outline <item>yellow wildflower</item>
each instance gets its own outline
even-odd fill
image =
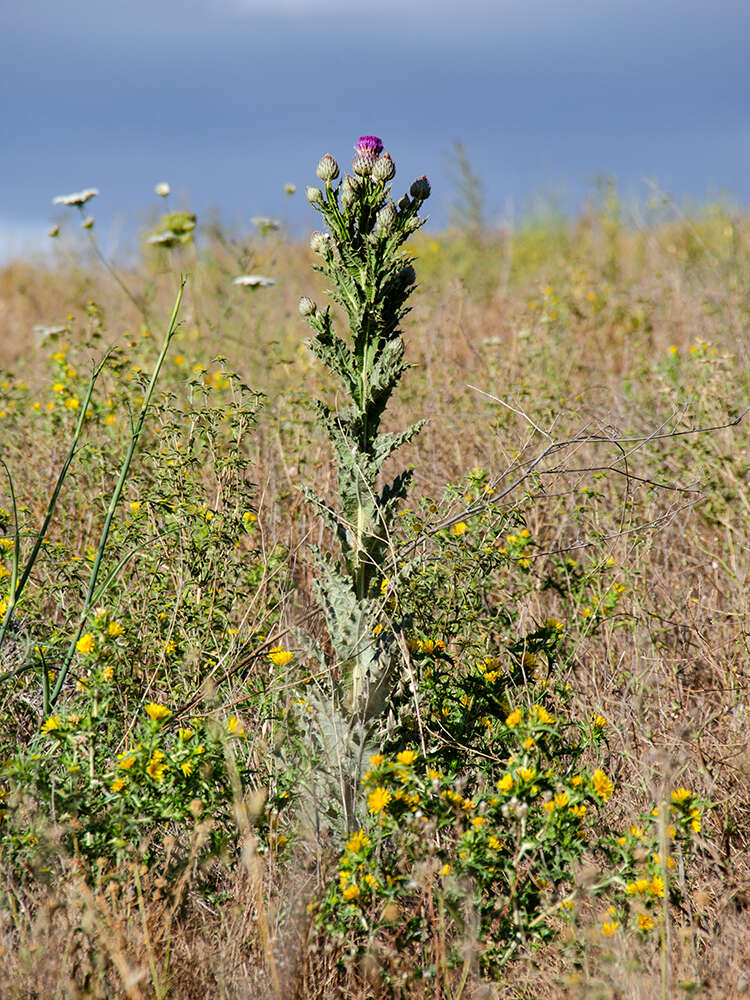
[[[605,921],[600,930],[602,936],[609,937],[613,936],[616,932],[619,926],[620,926],[619,921]]]
[[[245,736],[245,731],[237,717],[233,715],[229,718],[228,725],[229,733],[240,737]]]
[[[95,644],[93,635],[89,631],[79,638],[76,644],[76,650],[80,653],[85,655],[89,654],[93,651]]]
[[[164,753],[157,749],[153,751],[152,755],[146,768],[147,773],[155,782],[160,782],[168,766],[164,761],[165,757]]]
[[[665,882],[661,876],[655,875],[651,881],[649,888],[649,892],[653,895],[662,898],[664,897]]]
[[[390,802],[392,797],[390,792],[380,785],[369,794],[367,802],[368,810],[374,814],[382,813]]]
[[[607,801],[612,795],[614,788],[613,784],[604,771],[598,769],[594,772],[593,779],[593,783],[596,794],[604,801]]]
[[[130,750],[119,755],[118,756],[118,767],[125,770],[129,769],[136,763],[136,757]]]
[[[498,790],[508,793],[513,788],[514,780],[512,776],[507,772],[503,777],[498,780],[497,785]]]
[[[532,709],[532,715],[533,713],[541,724],[554,724],[555,719],[543,706],[535,705]]]
[[[513,728],[521,723],[523,717],[522,710],[519,708],[507,715],[505,722],[508,727]]]
[[[699,833],[701,829],[701,814],[699,809],[695,808],[690,811],[691,823],[691,827],[694,833]]]
[[[562,791],[564,792],[555,795],[554,799],[555,805],[558,809],[562,809],[569,804],[569,797],[566,791]]]
[[[193,768],[193,764],[189,761],[185,761],[180,764],[180,767],[184,775],[187,777],[191,775]]]
[[[640,913],[638,916],[638,920],[639,928],[643,931],[648,931],[654,928],[654,921],[648,914],[644,913]]]
[[[457,537],[463,534],[467,529],[467,525],[464,521],[460,521],[453,525],[450,530],[452,535]]]
[[[418,755],[413,750],[404,750],[398,754],[396,759],[400,764],[408,766],[414,763]]]
[[[494,850],[500,850],[502,846],[501,841],[497,837],[490,835],[487,842],[489,847]]]
[[[377,767],[381,766],[384,762],[385,758],[383,754],[378,753],[371,756],[369,759],[373,767]]]
[[[355,899],[359,896],[360,892],[358,885],[355,883],[353,883],[344,889],[342,894],[345,901],[351,901]]]
[[[124,633],[124,629],[120,622],[116,621],[109,622],[108,631],[109,636],[114,638],[118,637]]]
[[[528,782],[533,781],[536,775],[535,769],[526,767],[521,767],[516,771],[516,775],[523,781]]]
[[[641,877],[628,883],[625,890],[627,895],[633,895],[646,893],[650,889],[651,881],[647,878]]]
[[[167,719],[172,713],[166,706],[151,702],[145,706],[145,713],[154,721],[159,721]]]
[[[367,846],[371,843],[370,839],[363,830],[360,830],[351,835],[346,845],[347,850],[352,853],[357,853]]]
[[[599,714],[594,716],[593,725],[595,728],[602,729],[606,727],[608,723],[605,717]]]
[[[680,804],[692,797],[692,792],[683,786],[677,789],[672,791],[671,796],[673,803]]]
[[[48,733],[57,730],[61,728],[61,719],[56,715],[51,715],[44,723],[41,727],[41,732]]]
[[[118,778],[113,781],[109,789],[114,793],[121,791],[125,786],[125,780]]]
[[[294,653],[279,646],[273,646],[268,653],[268,657],[276,666],[283,666],[290,662],[294,658]]]

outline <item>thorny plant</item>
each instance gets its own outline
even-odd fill
[[[307,187],[307,199],[320,213],[331,231],[313,233],[311,247],[321,260],[317,268],[332,282],[331,297],[344,310],[349,326],[350,342],[336,335],[330,305],[323,310],[305,296],[298,307],[316,334],[307,343],[313,353],[340,382],[347,402],[336,407],[317,401],[317,412],[333,448],[337,467],[338,505],[337,509],[308,489],[306,495],[322,514],[338,543],[341,561],[315,550],[318,571],[317,592],[331,644],[330,659],[321,647],[309,644],[323,673],[330,664],[317,704],[323,757],[334,763],[329,775],[337,792],[345,831],[354,828],[362,764],[371,723],[381,714],[400,669],[396,628],[377,629],[381,584],[389,554],[391,527],[412,478],[409,468],[381,487],[379,477],[386,460],[419,432],[424,422],[420,420],[399,433],[381,432],[381,420],[394,391],[408,367],[400,323],[409,311],[406,302],[416,283],[411,259],[402,252],[403,244],[425,223],[418,211],[431,192],[426,176],[417,179],[396,205],[389,197],[396,167],[379,138],[364,135],[355,148],[352,172],[339,181],[339,164],[327,153],[318,164],[317,173],[325,188]]]

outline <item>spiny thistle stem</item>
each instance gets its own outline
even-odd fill
[[[380,422],[394,391],[407,367],[400,323],[409,311],[406,302],[416,283],[412,261],[401,249],[411,234],[425,223],[418,213],[431,190],[425,177],[418,179],[396,205],[389,196],[396,166],[378,138],[364,135],[355,148],[352,172],[339,181],[339,165],[326,153],[316,171],[325,188],[307,187],[307,199],[322,216],[329,231],[313,233],[310,243],[320,262],[314,267],[331,281],[330,296],[346,313],[351,338],[344,340],[335,333],[330,305],[322,311],[310,298],[302,297],[298,310],[315,332],[307,347],[342,384],[347,402],[335,409],[320,400],[315,405],[332,446],[337,469],[338,504],[335,509],[308,489],[305,496],[316,505],[337,539],[342,562],[315,550],[318,569],[317,596],[323,611],[336,662],[343,665],[344,686],[334,684],[334,701],[346,717],[337,731],[346,731],[352,744],[345,748],[356,771],[368,725],[386,705],[399,650],[392,629],[374,629],[378,608],[379,586],[388,560],[390,529],[412,477],[407,468],[380,489],[377,482],[385,461],[420,431],[423,420],[398,433],[380,432]],[[357,777],[350,774],[351,792],[357,789]]]

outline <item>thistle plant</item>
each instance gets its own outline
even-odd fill
[[[315,267],[331,281],[330,297],[346,312],[350,337],[347,341],[336,335],[330,305],[321,310],[310,298],[302,297],[298,308],[315,332],[307,346],[341,383],[347,402],[336,407],[317,401],[317,411],[334,451],[337,467],[338,507],[334,507],[308,489],[306,495],[324,517],[338,542],[340,561],[315,551],[319,572],[317,596],[324,613],[337,671],[329,673],[342,679],[333,685],[326,713],[320,705],[318,715],[329,720],[326,758],[331,759],[330,737],[334,739],[345,814],[350,821],[369,723],[381,713],[396,675],[397,651],[394,628],[376,628],[380,593],[389,554],[391,525],[412,478],[407,468],[383,485],[379,476],[386,460],[420,431],[422,420],[397,433],[381,432],[381,421],[393,392],[408,367],[400,324],[409,310],[406,303],[416,283],[412,261],[401,249],[412,233],[425,224],[418,211],[431,192],[426,176],[418,179],[396,205],[389,194],[396,167],[379,138],[364,135],[356,146],[351,172],[339,181],[339,165],[328,153],[318,163],[317,174],[324,187],[307,187],[307,198],[322,217],[329,231],[312,233],[311,246],[321,262]],[[327,665],[321,649],[316,650],[322,665]]]

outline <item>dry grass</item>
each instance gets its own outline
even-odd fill
[[[625,795],[619,807],[633,812],[673,783],[687,782],[712,804],[705,818],[685,912],[676,915],[665,943],[602,942],[592,913],[554,945],[515,962],[503,984],[481,982],[468,941],[466,970],[452,970],[429,985],[409,986],[407,960],[395,953],[373,954],[370,965],[347,964],[344,948],[314,932],[305,906],[315,893],[316,863],[304,856],[282,867],[247,850],[244,863],[225,873],[222,901],[209,903],[193,889],[194,872],[177,888],[152,871],[128,872],[115,892],[103,872],[100,885],[88,886],[71,858],[56,856],[30,892],[7,870],[3,886],[0,997],[256,998],[380,998],[381,967],[389,967],[396,996],[420,998],[613,998],[697,997],[721,1000],[750,995],[750,771],[749,710],[750,436],[747,419],[723,430],[645,441],[629,456],[628,477],[613,471],[601,484],[603,503],[577,516],[589,474],[569,470],[612,467],[623,446],[579,442],[548,462],[528,519],[547,548],[607,553],[623,571],[630,590],[619,620],[591,637],[582,626],[566,669],[576,712],[602,711],[610,721],[609,760]],[[422,241],[417,269],[423,284],[408,324],[409,358],[415,365],[389,418],[398,427],[418,415],[431,421],[410,451],[418,494],[433,496],[476,465],[500,476],[518,456],[534,455],[543,442],[526,419],[467,386],[500,397],[564,440],[582,431],[647,437],[660,427],[675,432],[729,423],[747,404],[750,307],[750,230],[747,221],[715,216],[638,233],[620,232],[613,247],[596,218],[580,220],[563,239],[534,229],[473,247],[452,236]],[[306,250],[279,240],[240,246],[216,239],[195,271],[180,349],[191,365],[224,354],[249,385],[268,395],[253,444],[266,540],[299,552],[320,531],[295,491],[301,479],[330,490],[331,467],[321,438],[299,398],[319,391],[317,368],[305,354],[296,301],[313,284]],[[30,330],[84,315],[88,298],[102,307],[111,340],[139,327],[142,319],[116,286],[89,261],[50,268],[21,261],[0,271],[0,361],[41,393],[48,376]],[[173,277],[146,263],[123,277],[131,288],[149,288],[151,314],[163,317],[173,292]],[[249,264],[278,278],[276,289],[248,293],[228,283]],[[286,618],[309,606],[309,567],[301,557]],[[20,494],[32,496],[49,474],[42,454],[38,464],[21,471]],[[539,590],[522,610],[528,620],[550,612],[549,596]],[[675,355],[683,367],[671,383],[666,368]]]

